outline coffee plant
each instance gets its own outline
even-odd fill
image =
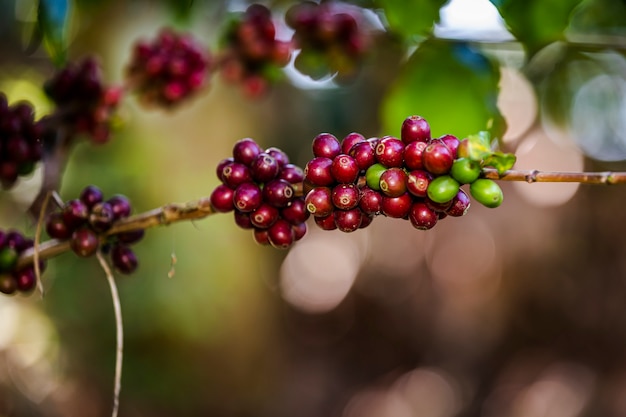
[[[542,403],[558,415],[623,415],[624,368],[620,361],[626,337],[612,326],[626,325],[623,283],[623,192],[620,187],[586,187],[571,214],[558,213],[561,224],[523,199],[531,183],[554,183],[543,201],[575,198],[567,186],[626,184],[626,108],[625,5],[618,0],[484,1],[471,6],[492,14],[498,30],[475,32],[483,24],[474,22],[459,35],[450,16],[468,14],[461,1],[422,0],[230,2],[121,2],[41,0],[32,4],[0,4],[6,29],[0,99],[0,180],[5,224],[0,229],[0,283],[7,336],[0,341],[7,376],[0,376],[0,415],[85,415],[85,406],[95,415],[299,415],[303,416],[536,415]],[[216,218],[192,256],[215,263],[204,279],[229,282],[263,257],[270,264],[279,256],[281,278],[267,286],[281,291],[276,310],[288,310],[284,326],[262,327],[261,316],[276,313],[254,301],[252,323],[235,322],[247,330],[207,357],[195,351],[217,346],[197,335],[200,321],[216,330],[230,311],[213,285],[197,286],[180,273],[178,242],[167,257],[170,267],[155,266],[164,249],[144,240],[147,229],[204,219]],[[63,347],[67,381],[35,366],[45,353],[19,352],[17,312],[45,317],[58,320]],[[102,297],[84,275],[94,275],[89,258],[104,272],[113,300],[116,331],[115,344],[88,328]],[[123,367],[123,303],[132,314],[160,302],[166,309],[144,314],[176,330],[130,318],[130,362]],[[190,189],[201,196],[184,203],[166,203],[159,197]],[[120,401],[122,369],[129,370],[130,393]],[[142,124],[152,124],[150,144],[138,145]],[[256,244],[284,250],[247,246],[237,229],[246,229]],[[274,331],[277,344],[263,344],[243,336],[266,337]],[[116,276],[137,273],[140,278],[121,281],[123,296],[118,295]],[[158,187],[158,208],[140,200]],[[125,57],[123,63],[100,45],[109,43]],[[544,277],[547,283],[520,284],[522,277]],[[186,186],[169,180],[193,170]],[[152,173],[145,162],[153,153],[160,162]],[[164,284],[147,280],[160,273],[173,279]],[[302,278],[315,276],[320,287],[305,287]],[[594,354],[588,338],[597,338],[601,354]],[[493,296],[492,281],[510,296]],[[570,169],[568,154],[585,163]],[[110,372],[110,351],[116,352],[114,372]],[[243,274],[264,275],[256,266]],[[29,33],[26,47],[17,39]],[[187,140],[199,131],[203,140]],[[109,378],[113,374],[112,411]],[[552,255],[563,264],[548,263]]]

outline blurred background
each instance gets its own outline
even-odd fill
[[[287,252],[255,245],[250,232],[237,228],[230,213],[149,230],[136,249],[140,264],[137,274],[118,278],[125,333],[120,416],[320,417],[577,416],[626,416],[626,186],[502,183],[506,201],[496,210],[473,204],[466,217],[446,219],[428,232],[413,229],[407,221],[378,217],[370,227],[348,234],[321,231],[310,222],[308,235]],[[342,137],[355,130],[367,137],[399,134],[401,120],[414,113],[425,116],[435,135],[454,134],[461,138],[495,124],[502,127],[501,146],[519,157],[515,168],[555,171],[625,171],[626,162],[626,5],[620,0],[526,2],[527,16],[499,1],[501,14],[488,0],[406,1],[407,17],[420,8],[434,8],[434,36],[395,34],[391,7],[364,1],[375,41],[353,82],[314,81],[290,67],[265,96],[254,100],[214,75],[207,90],[173,112],[144,108],[132,96],[120,109],[122,123],[110,142],[101,146],[81,142],[73,151],[59,194],[66,200],[76,197],[84,185],[97,184],[108,195],[123,193],[131,199],[136,214],[171,202],[186,202],[208,195],[219,183],[214,168],[240,138],[252,137],[264,147],[279,146],[301,167],[312,157],[310,142],[321,131]],[[95,259],[83,260],[69,253],[49,261],[44,280],[46,295],[0,297],[0,416],[109,416],[111,408],[115,354],[115,325],[108,284]],[[164,25],[188,31],[208,47],[215,47],[225,14],[248,7],[245,1],[180,2],[76,0],[70,33],[69,59],[92,55],[99,57],[107,82],[121,84],[133,44],[139,39],[151,39]],[[25,53],[36,17],[36,3],[4,0],[0,1],[0,88],[12,102],[26,99],[34,103],[39,117],[51,109],[40,85],[55,71],[44,49]],[[23,214],[39,189],[41,170],[0,195],[0,227],[34,235],[35,223]],[[558,18],[556,10],[566,9],[565,42],[535,42],[547,22]],[[268,4],[279,18],[292,3],[278,1]],[[283,23],[281,35],[288,40],[291,32]]]

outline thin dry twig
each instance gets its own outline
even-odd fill
[[[122,364],[123,354],[123,324],[120,300],[112,270],[104,258],[101,251],[97,251],[96,255],[98,260],[106,275],[110,288],[115,315],[116,329],[116,357],[114,383],[113,400],[113,405],[111,417],[117,417],[119,406],[119,397],[121,389]]]
[[[44,289],[43,284],[41,278],[41,273],[39,261],[39,244],[41,237],[41,233],[48,204],[49,204],[51,193],[47,192],[44,199],[39,213],[34,240],[33,249],[33,262],[38,291],[39,291],[42,298],[44,297]]]

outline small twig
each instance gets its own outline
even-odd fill
[[[525,171],[509,170],[499,175],[496,169],[488,168],[484,168],[482,174],[483,178],[506,181],[524,181],[529,183],[540,182],[572,182],[586,184],[610,185],[621,184],[626,184],[626,172],[552,172],[533,170]]]
[[[116,357],[114,383],[113,401],[113,405],[111,417],[117,417],[119,406],[119,397],[121,389],[122,364],[123,354],[123,324],[120,300],[112,270],[102,255],[100,250],[96,254],[98,260],[106,275],[110,288],[114,310],[116,326]]]
[[[44,297],[44,291],[43,284],[41,278],[41,274],[39,262],[39,243],[41,238],[41,234],[42,228],[44,221],[45,213],[50,200],[51,193],[47,192],[40,210],[34,239],[33,250],[33,262],[35,275],[38,289],[42,298]]]

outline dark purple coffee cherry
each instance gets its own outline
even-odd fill
[[[449,172],[454,162],[454,156],[448,147],[443,142],[436,140],[430,143],[424,150],[422,154],[422,162],[425,169],[435,175],[442,175]]]
[[[451,207],[452,203],[452,199],[444,202],[439,203],[434,201],[427,197],[422,201],[427,205],[427,206],[438,213],[443,213],[445,212]]]
[[[262,151],[261,147],[252,139],[248,138],[244,138],[235,143],[233,147],[233,157],[235,161],[241,163],[245,165],[250,166],[252,163]]]
[[[267,182],[263,188],[263,197],[264,201],[278,208],[286,207],[294,199],[294,191],[291,184],[284,180],[278,179]]]
[[[381,210],[383,214],[389,217],[396,218],[405,218],[408,214],[410,209],[413,202],[411,197],[409,193],[405,193],[397,197],[391,197],[383,196],[381,203]]]
[[[71,236],[73,230],[68,227],[64,221],[62,212],[52,212],[48,217],[46,224],[46,231],[48,235],[52,238],[62,240],[69,239]]]
[[[298,241],[304,237],[307,231],[307,227],[306,223],[302,222],[304,223],[300,223],[293,225],[292,224],[292,228],[294,236],[294,242]]]
[[[114,214],[112,206],[106,202],[99,202],[93,206],[89,215],[89,224],[94,231],[101,233],[111,228],[114,220]]]
[[[327,133],[321,133],[314,138],[312,143],[312,147],[313,153],[315,157],[323,157],[331,159],[331,160],[341,152],[341,146],[339,142],[335,136],[331,134]]]
[[[131,274],[137,269],[138,265],[138,261],[136,255],[133,250],[126,246],[122,245],[114,245],[111,251],[111,260],[113,265],[120,273],[127,274]]]
[[[357,206],[359,202],[360,192],[355,184],[339,184],[332,189],[331,196],[333,204],[337,208],[343,210],[349,210]]]
[[[254,159],[250,166],[252,176],[256,181],[261,182],[266,182],[271,180],[275,178],[278,174],[280,168],[278,162],[272,157],[269,154],[262,152]]]
[[[218,164],[216,168],[216,174],[219,180],[223,182],[223,171],[225,167],[234,162],[234,158],[230,157],[228,158],[222,159]]]
[[[84,257],[88,257],[94,254],[97,250],[99,246],[99,241],[98,237],[94,231],[87,228],[81,228],[73,232],[70,242],[70,246],[73,251],[79,256]]]
[[[352,156],[355,160],[360,170],[367,170],[371,166],[376,163],[375,150],[374,145],[369,141],[364,141],[356,143],[350,150],[348,155]]]
[[[303,198],[297,198],[292,201],[288,206],[282,209],[280,213],[281,217],[293,225],[297,225],[305,222],[308,218],[310,214],[306,208],[306,204]]]
[[[241,163],[233,162],[226,165],[222,170],[222,178],[223,183],[229,187],[234,189],[241,184],[247,182],[253,182],[251,171],[249,167]]]
[[[363,215],[362,211],[358,207],[350,210],[336,210],[334,213],[335,222],[336,226],[340,231],[348,233],[356,230],[360,227]]]
[[[331,167],[331,174],[336,182],[343,183],[354,183],[358,176],[360,169],[355,159],[349,155],[343,154],[338,154],[333,160]]]
[[[78,199],[74,199],[67,202],[63,209],[63,221],[69,228],[73,230],[79,227],[87,221],[89,214],[89,210],[85,203]]]
[[[234,190],[230,188],[223,184],[221,184],[214,189],[210,196],[211,205],[217,212],[221,212],[223,213],[228,212],[234,209],[234,201],[233,203]]]
[[[371,214],[366,214],[364,213],[362,214],[361,223],[359,227],[361,229],[363,229],[367,227],[373,222],[375,215]]]
[[[412,170],[420,170],[424,169],[423,161],[422,156],[424,150],[428,145],[426,142],[416,141],[408,144],[405,148],[404,155],[405,165],[407,169]]]
[[[145,230],[141,229],[137,229],[139,230],[134,230],[120,233],[115,235],[118,241],[127,245],[133,244],[138,242],[144,238],[145,234]]]
[[[255,225],[253,225],[250,217],[250,213],[244,213],[237,210],[234,210],[234,218],[235,222],[240,228],[245,229],[253,229]]]
[[[86,205],[88,209],[91,209],[94,205],[103,201],[103,193],[97,186],[93,185],[89,185],[82,190],[80,194],[79,199]]]
[[[276,147],[271,147],[267,149],[266,148],[265,152],[276,160],[278,164],[281,168],[285,166],[287,164],[289,164],[289,158],[287,154],[283,151],[280,149]]]
[[[314,217],[314,220],[317,226],[324,230],[330,231],[331,230],[336,230],[337,228],[335,221],[334,214],[331,213],[330,215],[319,217]]]
[[[409,214],[409,219],[411,223],[416,229],[423,230],[427,230],[433,228],[436,224],[438,220],[438,216],[436,212],[429,207],[423,202],[415,202],[411,207]]]
[[[353,132],[344,137],[344,138],[341,142],[341,153],[349,154],[353,146],[357,143],[365,141],[365,137],[359,133]]]
[[[379,140],[375,150],[376,160],[380,163],[389,168],[392,167],[402,167],[404,160],[404,152],[405,144],[397,138],[390,136],[385,136]]]
[[[334,209],[334,206],[332,202],[331,190],[327,187],[315,187],[306,195],[305,200],[307,211],[316,217],[323,217],[331,214]]]
[[[255,229],[253,233],[253,237],[256,243],[260,244],[261,245],[266,246],[270,245],[269,236],[269,229]]]
[[[406,144],[417,141],[424,142],[428,142],[431,138],[431,132],[429,124],[423,117],[414,115],[404,119],[401,128],[401,140]]]
[[[446,145],[451,152],[453,159],[456,159],[457,155],[457,151],[459,146],[460,141],[457,137],[453,135],[448,134],[437,138],[441,141]]]
[[[380,178],[379,184],[381,192],[386,196],[391,197],[397,197],[403,194],[407,191],[407,176],[403,169],[395,167],[397,168],[390,168],[383,172]]]
[[[432,179],[432,175],[428,172],[424,170],[414,170],[408,173],[407,180],[407,190],[413,195],[417,197],[426,197],[427,193],[428,187]]]
[[[461,189],[459,191],[452,201],[451,206],[444,212],[453,217],[459,217],[464,216],[467,212],[470,206],[470,199],[468,195]]]
[[[292,184],[296,184],[302,182],[304,179],[304,172],[299,166],[292,164],[285,164],[280,171],[277,178],[284,180]]]
[[[253,226],[261,229],[268,228],[272,225],[278,220],[279,216],[279,210],[274,206],[270,204],[266,203],[262,203],[259,207],[250,213],[250,220]]]
[[[16,282],[17,290],[26,293],[31,291],[35,288],[36,284],[36,276],[33,267],[27,267],[15,272],[12,274]]]
[[[243,183],[234,190],[233,197],[233,202],[236,209],[242,212],[251,212],[261,205],[263,198],[261,189],[254,183]]]
[[[309,161],[306,166],[304,172],[306,181],[315,186],[328,186],[334,184],[335,181],[331,171],[333,160],[325,157],[316,157]]]
[[[22,252],[24,250],[33,246],[33,241],[24,237],[21,233],[15,230],[10,230],[6,235],[6,246],[15,250],[18,252]]]
[[[361,189],[361,194],[359,202],[359,206],[362,211],[367,214],[376,215],[381,212],[382,194],[366,186]]]
[[[278,219],[268,230],[268,238],[271,245],[276,248],[283,249],[287,249],[293,244],[294,240],[294,232],[291,224],[283,219]]]
[[[126,196],[120,194],[116,194],[107,200],[108,204],[110,204],[114,214],[114,220],[118,220],[129,216],[132,209],[130,201]]]

